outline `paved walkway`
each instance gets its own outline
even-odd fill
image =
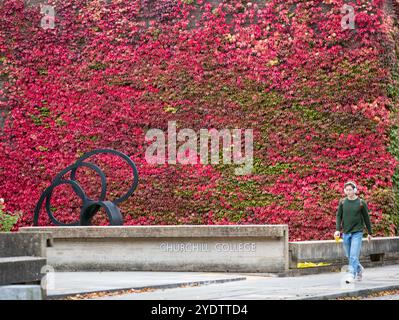
[[[50,294],[60,294],[92,291],[87,288],[103,290],[121,288],[136,288],[161,285],[160,289],[154,291],[102,297],[98,299],[143,300],[141,299],[168,300],[227,299],[231,300],[244,299],[323,299],[346,295],[357,295],[361,293],[370,293],[376,290],[399,289],[399,264],[375,268],[366,268],[363,281],[352,284],[345,284],[346,273],[338,273],[319,274],[295,277],[278,277],[271,275],[216,273],[164,272],[114,272],[92,273],[56,273],[56,288],[50,291]],[[205,284],[181,287],[182,283],[193,283],[205,280]],[[166,284],[169,288],[161,288]]]
[[[399,265],[366,269],[363,281],[349,285],[345,283],[345,273],[334,273],[282,278],[274,277],[250,276],[246,275],[247,280],[218,284],[213,284],[205,286],[168,289],[142,293],[108,297],[102,299],[134,299],[181,300],[188,299],[192,300],[201,299],[227,299],[231,300],[238,299],[298,299],[335,297],[333,295],[355,294],[361,290],[366,290],[396,286],[399,288]]]
[[[177,287],[187,284],[193,284],[206,285],[212,283],[219,283],[229,281],[237,281],[244,280],[245,276],[241,275],[224,273],[174,272],[55,272],[53,278],[49,278],[49,286],[47,292],[48,296],[52,297],[101,291],[112,291],[120,289],[158,288]]]

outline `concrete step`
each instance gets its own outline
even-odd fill
[[[42,277],[41,273],[41,269],[46,265],[46,258],[41,257],[23,256],[18,257],[0,257],[0,285],[5,285],[27,283],[39,283]]]
[[[0,286],[0,300],[40,300],[44,299],[43,291],[40,285],[11,285],[9,286]]]
[[[0,257],[14,257],[27,256],[46,257],[47,251],[47,247],[52,246],[52,238],[50,233],[41,233],[31,234],[16,232],[0,232]]]

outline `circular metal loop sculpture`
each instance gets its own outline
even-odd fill
[[[131,196],[135,190],[138,184],[138,173],[135,163],[124,153],[111,149],[96,149],[81,156],[73,165],[69,166],[60,172],[54,179],[52,183],[42,194],[36,205],[34,213],[34,225],[38,226],[40,212],[44,201],[47,213],[51,221],[58,226],[84,226],[91,225],[91,220],[102,207],[106,212],[110,225],[123,225],[123,218],[117,205]],[[105,200],[107,187],[105,174],[98,166],[85,160],[96,154],[111,154],[123,158],[131,168],[133,175],[133,181],[127,192],[122,196],[112,201]],[[82,201],[79,221],[75,221],[71,223],[64,223],[56,219],[51,211],[51,197],[55,188],[65,184],[70,185],[76,194]],[[96,172],[101,177],[101,192],[98,200],[89,199],[77,181],[76,183],[76,172],[79,167],[86,167]],[[70,171],[70,179],[68,180],[62,178]]]

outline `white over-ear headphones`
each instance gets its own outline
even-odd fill
[[[357,187],[356,185],[353,181],[349,181],[345,183],[344,188],[344,193],[345,191],[346,186],[350,184],[350,186],[351,184],[354,190],[354,193],[357,193],[358,189],[357,191]]]

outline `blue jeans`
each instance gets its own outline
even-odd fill
[[[361,266],[359,260],[361,250],[362,242],[363,231],[351,233],[347,234],[343,233],[343,243],[345,254],[348,259],[349,263],[348,270],[354,278],[361,270]]]

